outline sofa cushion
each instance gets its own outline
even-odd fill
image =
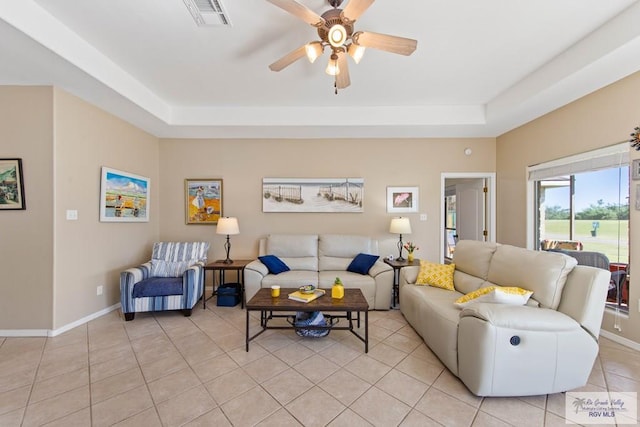
[[[454,303],[457,307],[462,308],[470,304],[479,302],[503,304],[520,305],[526,304],[533,292],[516,287],[488,286],[469,293],[457,299]]]
[[[291,271],[284,272],[277,275],[271,274],[265,275],[261,282],[261,287],[268,288],[274,285],[279,285],[283,288],[297,288],[306,285],[311,285],[318,286],[318,275],[316,271],[300,270],[289,270]]]
[[[379,257],[378,255],[373,255],[369,254],[359,253],[352,261],[347,268],[347,271],[364,275],[368,273],[370,269],[375,263]]]
[[[278,257],[292,270],[299,270],[318,271],[318,235],[299,235],[275,234],[267,236],[265,248],[265,252],[259,255],[274,255]]]
[[[290,270],[289,268],[281,259],[274,255],[267,255],[263,256],[258,256],[259,260],[268,268],[270,274],[279,274]]]
[[[425,260],[421,260],[420,265],[421,265],[416,282],[417,285],[428,285],[452,291],[454,290],[453,277],[456,264],[436,264]]]
[[[493,243],[470,240],[462,240],[457,243],[453,256],[452,262],[456,264],[456,269],[472,276],[487,280],[490,263],[493,256],[498,246],[497,244]],[[464,294],[468,291],[462,291]]]
[[[318,247],[318,271],[335,270],[346,270],[354,257],[361,253],[377,255],[377,245],[376,241],[366,236],[350,235],[341,235],[323,234],[319,236]]]
[[[145,279],[135,284],[133,288],[132,295],[133,298],[151,297],[174,295],[183,295],[183,282],[181,277],[176,278],[174,277],[153,277],[151,278]]]
[[[485,285],[486,281],[483,279],[458,270],[457,265],[454,274],[454,286],[457,291],[466,294],[474,291]]]
[[[557,309],[559,304],[564,286],[568,275],[577,264],[575,259],[564,254],[544,251],[534,251],[508,245],[499,245],[492,257],[488,275],[488,281],[498,286],[514,286],[533,291],[532,299],[536,300],[544,308]]]

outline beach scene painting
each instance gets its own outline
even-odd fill
[[[222,179],[185,179],[186,224],[207,224],[214,225],[218,223],[218,219],[222,216]]]
[[[364,178],[263,178],[262,193],[263,212],[310,212],[341,213],[363,213],[364,183]]]
[[[148,178],[141,176],[113,169],[106,167],[102,167],[102,171],[100,205],[100,222],[149,222],[149,191],[150,182]]]

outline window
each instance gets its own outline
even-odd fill
[[[629,254],[629,165],[627,144],[620,144],[615,146],[535,166],[529,168],[529,180],[533,184],[534,196],[534,245],[536,249],[552,250],[557,249],[580,250],[604,253],[609,260],[612,279],[607,299],[607,307],[628,311],[628,281],[627,277]]]

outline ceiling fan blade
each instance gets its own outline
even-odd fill
[[[372,4],[375,0],[350,0],[346,7],[343,10],[343,16],[347,18],[350,21],[356,21]]]
[[[415,50],[417,46],[417,40],[371,32],[357,32],[352,37],[354,43],[361,46],[373,48],[407,56],[412,54]]]
[[[343,89],[349,86],[350,84],[349,68],[348,67],[347,54],[342,51],[337,54],[338,56],[338,64],[339,72],[336,78],[336,89]]]
[[[280,71],[294,62],[306,55],[305,46],[304,45],[287,54],[270,65],[269,64],[269,68],[273,71]]]
[[[294,0],[266,0],[279,7],[304,21],[313,26],[319,27],[325,24],[325,20],[319,15],[305,6],[301,4]]]

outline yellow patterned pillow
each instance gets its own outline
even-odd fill
[[[428,285],[444,289],[454,291],[453,275],[454,277],[455,264],[436,264],[425,260],[421,260],[420,265],[421,265],[419,273],[416,281],[416,285]]]
[[[533,292],[521,288],[515,287],[488,286],[469,293],[457,299],[454,303],[457,307],[462,308],[472,303],[480,302],[518,305],[522,305],[526,304]]]

